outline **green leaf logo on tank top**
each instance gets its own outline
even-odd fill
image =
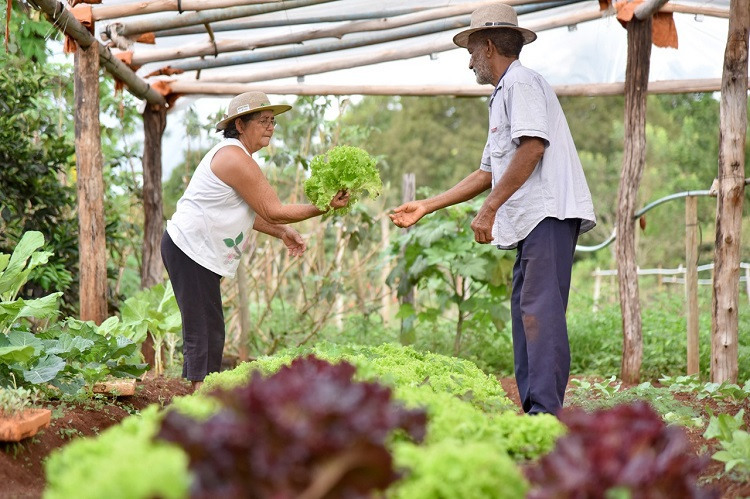
[[[234,239],[228,238],[223,239],[223,241],[228,248],[233,248],[235,252],[238,256],[241,256],[241,251],[239,246],[242,241],[244,236],[241,231],[238,236]]]

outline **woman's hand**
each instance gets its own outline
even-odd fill
[[[294,229],[287,226],[285,231],[281,238],[288,250],[290,256],[302,256],[306,249],[306,243],[300,234]]]
[[[333,208],[337,209],[345,207],[348,205],[350,196],[347,190],[340,190],[332,199],[329,205]]]

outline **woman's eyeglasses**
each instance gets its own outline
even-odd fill
[[[274,117],[265,117],[254,121],[262,126],[262,127],[267,128],[270,126],[276,127],[276,121]]]

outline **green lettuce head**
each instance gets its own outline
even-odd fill
[[[329,204],[334,195],[340,190],[347,190],[350,195],[350,201],[347,207],[336,211],[339,215],[348,213],[361,196],[376,198],[382,192],[382,182],[375,166],[377,162],[367,152],[360,148],[349,146],[336,146],[325,154],[315,156],[310,164],[311,172],[310,178],[305,181],[304,187],[306,196],[316,207],[325,212],[331,209]]]

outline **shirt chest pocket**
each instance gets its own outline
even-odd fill
[[[499,159],[503,158],[511,152],[511,147],[510,126],[506,123],[496,124],[490,127],[490,154],[492,158]]]

